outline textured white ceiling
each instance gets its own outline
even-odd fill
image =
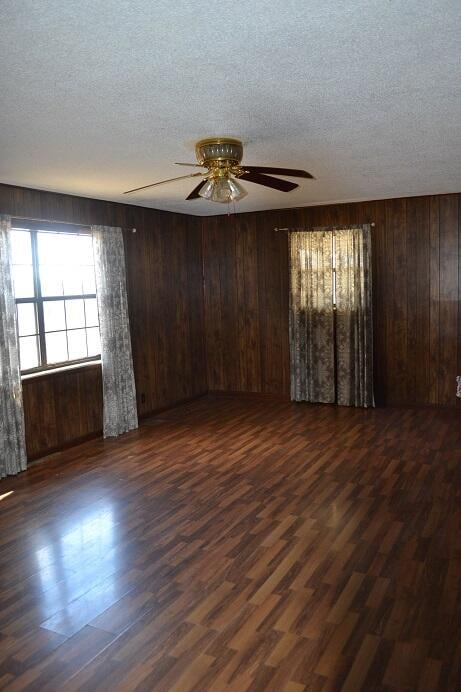
[[[299,189],[285,194],[245,182],[249,197],[237,205],[237,211],[299,206],[330,202],[461,191],[461,0],[271,0],[77,0],[1,0],[0,5],[1,39],[0,46],[0,182],[202,215],[224,213],[223,204],[183,200],[196,183],[194,179],[123,197],[123,190],[188,172],[172,162],[194,160],[193,143],[201,137],[228,134],[245,140],[245,163],[306,168],[317,180],[302,180]]]

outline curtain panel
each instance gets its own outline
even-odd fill
[[[374,406],[373,383],[373,337],[372,292],[371,237],[371,229],[368,224],[360,227],[336,230],[335,236],[336,294],[336,323],[337,403],[341,405],[364,407]]]
[[[9,475],[14,475],[26,469],[27,465],[23,408],[19,358],[16,307],[11,273],[10,252],[10,234],[11,224],[10,217],[0,214],[0,478]]]
[[[103,399],[104,437],[114,437],[138,427],[135,384],[133,368],[126,288],[125,261],[122,229],[103,226],[92,226],[93,245],[98,306],[100,323],[103,390]]]
[[[335,401],[333,299],[332,236],[331,232],[318,231],[306,232],[290,232],[290,312],[289,316],[291,375],[291,398],[296,401],[331,403]]]
[[[290,311],[289,320],[290,338],[291,394],[292,400],[366,407],[374,405],[373,390],[373,343],[371,241],[371,229],[369,225],[337,229],[290,232]]]

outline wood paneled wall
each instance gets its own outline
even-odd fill
[[[433,196],[200,218],[0,184],[0,212],[39,219],[135,227],[136,233],[125,230],[128,293],[139,416],[213,390],[289,395],[288,302],[288,270],[287,233],[274,233],[274,226],[310,228],[318,226],[374,222],[375,384],[377,403],[391,405],[428,404],[455,405],[455,375],[461,373],[460,195]],[[25,381],[24,388],[28,452],[31,459],[99,432],[102,428],[101,369],[92,366],[78,370],[52,374]],[[202,291],[202,270],[206,282]]]
[[[373,222],[374,319],[375,325],[375,390],[377,402],[383,405],[456,405],[455,376],[461,373],[460,194],[377,201],[202,218],[202,239],[204,255],[207,369],[210,390],[245,391],[287,395],[289,391],[288,308],[288,249],[286,232],[274,232],[274,226],[308,228],[320,226]]]
[[[207,368],[209,390],[257,392],[272,394],[289,393],[288,304],[288,270],[287,235],[272,230],[279,222],[275,212],[202,218],[203,231],[202,238],[204,260]]]
[[[197,218],[150,209],[9,186],[0,184],[0,212],[15,216],[87,224],[98,224],[136,228],[137,232],[124,231],[127,273],[127,283],[133,355],[138,401],[138,411],[140,416],[207,392],[203,337],[204,324],[200,222]],[[24,394],[28,456],[34,458],[100,432],[102,427],[101,382],[100,369],[93,366],[60,374],[54,373],[24,381]]]
[[[78,441],[100,434],[102,429],[102,388],[101,365],[92,364],[84,368],[44,374],[23,381],[23,395],[28,459],[32,459],[42,456],[48,452],[67,447]]]
[[[125,232],[125,244],[127,268],[127,286],[133,355],[138,401],[138,411],[141,416],[207,392],[207,386],[204,341],[204,314],[201,242],[199,222],[197,218],[145,209],[141,210],[132,207],[127,214],[127,225],[136,227],[137,233]]]

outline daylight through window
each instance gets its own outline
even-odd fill
[[[12,258],[12,269],[17,310],[21,372],[27,372],[50,368],[65,364],[96,360],[100,355],[99,323],[96,296],[95,278],[91,235],[83,233],[70,233],[14,227],[11,232]]]

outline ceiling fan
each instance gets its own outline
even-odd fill
[[[214,202],[226,203],[239,200],[247,195],[246,190],[239,184],[238,180],[243,180],[281,191],[288,192],[298,187],[298,184],[275,177],[271,174],[293,177],[308,178],[313,179],[312,175],[304,170],[275,167],[253,166],[242,165],[243,147],[241,140],[225,137],[200,140],[195,147],[198,164],[178,163],[176,165],[200,167],[206,170],[154,183],[126,191],[124,194],[129,194],[155,186],[194,177],[203,177],[199,183],[185,199],[190,200],[201,197]]]

